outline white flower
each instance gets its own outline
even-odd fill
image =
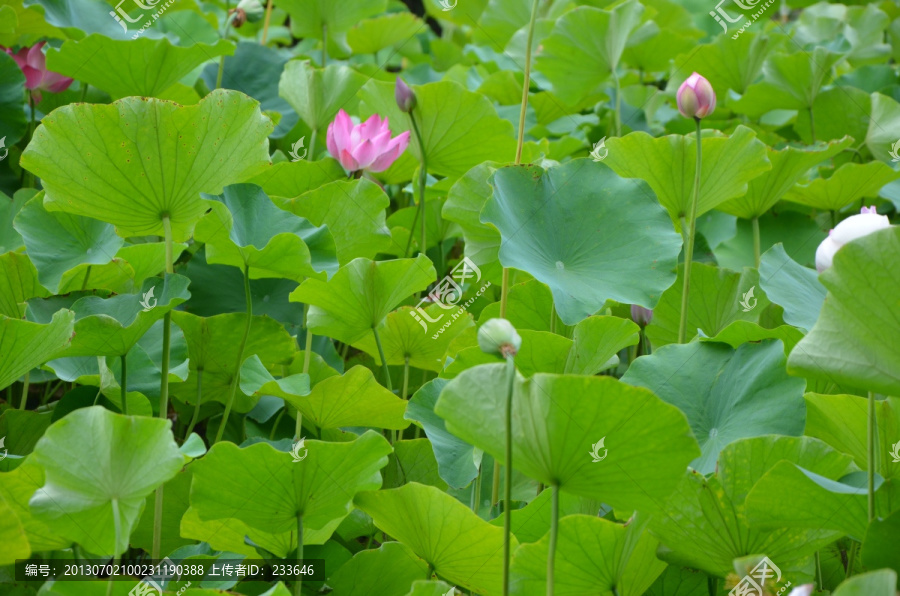
[[[890,227],[890,223],[887,216],[878,215],[874,206],[869,208],[863,207],[860,214],[851,216],[839,223],[834,229],[829,232],[829,236],[820,244],[816,252],[816,269],[820,273],[831,267],[834,254],[845,244],[879,230]]]

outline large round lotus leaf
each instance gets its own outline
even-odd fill
[[[349,47],[357,54],[374,54],[381,50],[409,40],[428,26],[411,12],[395,12],[362,21],[348,31],[347,40]]]
[[[18,66],[10,55],[0,56],[0,110],[0,138],[5,138],[5,146],[9,147],[20,140],[25,134],[28,129],[25,113],[21,108],[24,89],[25,78]]]
[[[687,338],[697,335],[714,336],[735,321],[758,322],[762,312],[769,303],[764,292],[760,289],[759,274],[755,269],[745,269],[739,273],[700,263],[694,262],[692,268],[690,295],[687,317]],[[653,312],[653,318],[645,331],[655,348],[677,342],[680,319],[684,269],[680,266],[676,282],[665,291]]]
[[[758,79],[766,57],[778,46],[780,41],[773,36],[747,31],[736,40],[726,36],[718,36],[712,43],[696,46],[689,51],[676,57],[674,62],[678,85],[694,71],[702,73],[721,97],[730,89],[742,94],[747,87]]]
[[[21,521],[6,498],[0,495],[0,538],[3,542],[5,548],[0,554],[0,564],[11,565],[15,563],[17,559],[28,559],[32,551],[25,530]]]
[[[294,197],[319,187],[330,182],[347,179],[347,174],[338,161],[330,157],[317,161],[306,159],[297,162],[287,161],[276,163],[265,169],[259,174],[250,178],[248,182],[259,185],[271,197]]]
[[[484,95],[469,91],[454,81],[441,81],[420,85],[410,85],[417,97],[416,119],[424,142],[430,173],[453,177],[462,176],[473,167],[485,161],[501,158],[512,159],[515,154],[515,139],[513,126],[498,115],[496,109]],[[400,111],[395,100],[393,84],[370,80],[360,90],[362,116],[367,117],[374,113],[388,118],[393,136],[411,129],[409,116]],[[407,150],[419,160],[422,156],[413,132]]]
[[[169,215],[174,241],[185,241],[205,209],[200,192],[219,193],[228,184],[246,179],[258,172],[269,162],[267,137],[273,125],[259,110],[257,102],[238,92],[215,90],[196,105],[182,106],[168,101],[131,97],[106,105],[80,103],[67,105],[44,117],[21,160],[22,166],[40,177],[46,192],[45,206],[49,210],[58,210],[94,218],[113,224],[121,236],[164,235],[163,217]]]
[[[841,533],[832,530],[792,528],[762,529],[748,518],[746,496],[762,476],[782,461],[793,462],[824,476],[835,478],[855,469],[849,456],[839,453],[818,440],[806,437],[787,437],[767,436],[733,442],[722,451],[716,472],[708,477],[691,469],[684,475],[676,491],[665,501],[666,513],[653,518],[649,523],[653,532],[667,548],[659,555],[668,562],[702,570],[722,577],[733,571],[733,559],[752,554],[764,554],[774,561],[788,577],[812,581],[814,553],[834,541]],[[779,498],[785,500],[785,492],[778,491]],[[791,493],[791,499],[803,496]]]
[[[892,158],[890,152],[897,139],[896,128],[900,122],[900,104],[894,99],[880,93],[871,93],[871,116],[869,120],[866,138],[866,145],[875,157],[885,162]]]
[[[68,40],[57,50],[47,51],[47,69],[77,79],[109,93],[114,99],[130,96],[154,97],[166,90],[203,63],[223,55],[234,54],[234,44],[221,39],[215,45],[195,44],[186,47],[173,45],[167,38],[151,39],[144,37],[133,40],[115,40],[99,34],[92,34],[78,41]]]
[[[307,61],[293,60],[286,63],[279,82],[279,93],[291,106],[310,129],[321,131],[323,140],[328,126],[340,109],[354,110],[352,101],[356,99],[356,95],[360,88],[366,81],[365,77],[348,66],[333,64],[324,69],[317,69]]]
[[[27,255],[13,251],[0,255],[0,314],[15,319],[21,318],[25,313],[25,303],[33,298],[40,297],[45,297],[50,293],[38,282],[38,272]]]
[[[643,132],[634,132],[620,138],[613,138],[606,141],[609,153],[604,162],[621,176],[646,180],[675,223],[688,215],[693,197],[694,180],[696,169],[696,135],[672,135],[655,138]],[[771,168],[766,155],[766,147],[749,128],[739,125],[731,136],[725,136],[717,131],[705,130],[702,134],[702,147],[703,151],[697,217],[728,200],[746,194],[749,181]],[[633,159],[634,155],[640,155],[641,159]]]
[[[667,565],[656,558],[657,541],[645,529],[647,524],[632,522],[628,527],[596,516],[576,514],[564,517],[559,521],[558,538],[555,559],[554,590],[558,594],[579,594],[614,593],[623,596],[642,596]],[[547,588],[547,562],[550,536],[548,532],[539,542],[521,545],[515,552],[511,569],[511,594],[525,596],[545,593]]]
[[[582,158],[544,171],[540,166],[510,166],[498,169],[493,177],[494,194],[482,210],[482,221],[496,225],[503,239],[499,254],[501,263],[527,272],[550,287],[560,319],[570,326],[598,311],[608,299],[653,308],[664,290],[674,282],[674,271],[682,241],[644,182],[621,178],[603,164]]]
[[[70,541],[60,537],[51,526],[37,519],[32,513],[29,506],[29,501],[32,496],[44,483],[44,470],[29,457],[16,469],[6,473],[0,474],[0,495],[4,498],[14,514],[20,520],[29,544],[35,552],[55,550],[70,547]]]
[[[337,33],[345,32],[360,21],[368,17],[383,13],[387,7],[387,0],[345,0],[337,4],[331,0],[284,0],[280,7],[288,12],[291,17],[291,32],[296,37],[312,37],[318,39],[322,39],[324,35],[332,36]]]
[[[492,594],[501,592],[501,574],[503,543],[503,530],[487,523],[452,496],[434,487],[426,486],[414,482],[395,489],[359,493],[355,499],[356,506],[372,517],[377,527],[407,546],[419,557],[425,560],[439,577],[475,592]],[[510,547],[514,551],[518,544],[513,536]]]
[[[778,243],[761,256],[759,272],[760,285],[770,300],[784,309],[783,318],[786,323],[800,328],[806,331],[811,330],[817,319],[827,292],[814,270],[802,266],[787,255],[782,244]]]
[[[260,187],[252,184],[235,184],[225,188],[222,196],[204,195],[211,210],[199,220],[195,229],[195,239],[207,244],[206,251],[207,262],[211,264],[225,264],[241,268],[248,267],[250,278],[283,277],[300,282],[306,277],[326,277],[337,271],[338,267],[334,241],[327,227],[316,227],[304,218],[296,216],[276,207]]]
[[[116,234],[113,226],[97,219],[64,213],[47,212],[43,204],[44,194],[40,193],[24,205],[14,220],[14,227],[22,235],[28,254],[38,271],[41,283],[54,293],[59,292],[62,279],[66,272],[80,265],[104,265],[111,262],[120,248],[124,245],[124,240]]]
[[[362,258],[358,258],[345,265],[328,282],[312,278],[308,279],[291,294],[291,300],[309,304],[308,327],[315,335],[324,335],[350,344],[371,333],[393,309],[415,292],[423,290],[437,278],[432,262],[422,253],[416,258],[376,262]]]
[[[5,388],[35,367],[47,362],[60,353],[70,341],[74,326],[74,313],[69,310],[60,310],[54,314],[49,324],[40,324],[28,321],[0,316],[0,388]]]
[[[772,434],[801,435],[804,427],[805,407],[803,399],[805,380],[788,376],[784,370],[785,358],[782,343],[776,340],[757,344],[744,344],[736,350],[727,345],[704,342],[666,346],[650,355],[636,359],[622,378],[623,382],[647,388],[685,413],[702,449],[702,456],[690,464],[693,468],[703,473],[709,473],[715,470],[720,450],[737,439]]]
[[[499,164],[492,162],[486,162],[475,166],[453,184],[449,190],[441,215],[445,220],[457,223],[461,227],[465,243],[465,255],[479,266],[486,265],[495,262],[501,241],[500,235],[492,225],[481,223],[480,218],[481,210],[493,192],[489,180]]]
[[[687,464],[700,453],[684,415],[646,390],[632,387],[610,377],[537,374],[528,380],[517,376],[513,400],[512,435],[514,468],[547,485],[558,484],[565,491],[598,499],[622,509],[640,508],[656,509],[674,488]],[[507,389],[503,364],[488,364],[469,369],[450,382],[442,391],[434,412],[445,419],[449,431],[502,461],[505,451],[505,416]],[[592,461],[592,446],[602,440],[608,453],[602,463]]]
[[[900,535],[900,510],[896,510],[882,519],[873,519],[869,524],[860,554],[863,564],[870,569],[887,568],[900,569],[900,550],[894,547],[896,536]]]
[[[818,178],[807,184],[798,184],[785,195],[786,200],[807,205],[816,209],[837,211],[848,205],[855,203],[867,197],[877,197],[880,189],[890,182],[900,178],[900,172],[896,171],[886,164],[877,161],[863,164],[847,163],[838,168],[827,178]]]
[[[893,596],[896,592],[898,574],[895,570],[889,569],[880,569],[852,577],[840,584],[833,594],[835,596]]]
[[[36,518],[52,526],[55,532],[80,544],[90,552],[116,556],[127,549],[131,533],[138,521],[146,496],[175,475],[186,462],[174,441],[169,420],[155,418],[117,415],[97,405],[75,411],[51,425],[37,445],[33,454],[34,460],[44,468],[46,482],[31,499],[30,506]]]
[[[310,440],[305,442],[306,457],[297,463],[290,453],[280,451],[263,442],[242,449],[230,442],[221,442],[212,447],[205,457],[193,464],[194,476],[190,499],[201,520],[236,518],[253,528],[272,533],[296,530],[299,515],[303,517],[303,523],[313,529],[321,528],[332,520],[344,517],[350,510],[354,496],[358,491],[377,490],[382,482],[380,471],[387,463],[391,447],[383,437],[372,431],[368,431],[353,442],[335,443]]]
[[[843,246],[834,257],[833,266],[819,277],[828,292],[817,322],[791,354],[788,365],[790,372],[866,390],[877,391],[892,395],[900,395],[900,323],[894,310],[885,306],[895,304],[900,293],[900,227],[895,226],[871,234]]]
[[[404,544],[397,542],[387,542],[374,550],[364,550],[358,553],[327,580],[335,596],[368,596],[374,594],[382,596],[405,596],[414,581],[428,579],[431,575],[428,564],[417,556]]]

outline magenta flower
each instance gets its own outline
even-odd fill
[[[684,117],[702,119],[714,111],[716,103],[716,95],[709,81],[694,71],[678,89],[676,97],[679,111]]]
[[[374,113],[365,123],[354,125],[346,112],[342,108],[327,129],[327,147],[329,152],[349,172],[364,170],[375,173],[384,171],[404,152],[409,143],[409,130],[392,139],[387,118],[382,119]]]
[[[41,91],[47,91],[58,93],[68,88],[74,80],[46,69],[45,58],[42,48],[46,42],[42,42],[29,48],[23,48],[14,53],[11,49],[5,48],[6,53],[13,58],[26,77],[26,88],[32,91],[36,102],[41,100]]]

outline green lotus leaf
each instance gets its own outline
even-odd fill
[[[55,313],[48,324],[40,324],[28,321],[0,316],[0,388],[5,388],[35,367],[47,362],[60,353],[68,344],[73,334],[75,313],[68,310],[61,310]]]
[[[804,426],[803,379],[789,377],[784,370],[785,356],[781,341],[741,345],[736,351],[727,345],[704,342],[665,346],[652,354],[635,360],[622,378],[623,382],[647,388],[664,400],[685,412],[702,451],[702,456],[691,463],[692,467],[702,473],[709,473],[715,470],[720,451],[728,444],[738,439],[773,434],[800,436]]]
[[[335,519],[342,518],[350,511],[354,495],[360,491],[377,490],[382,484],[380,469],[386,465],[391,448],[385,439],[369,430],[353,442],[333,443],[310,440],[304,444],[308,454],[302,461],[294,461],[290,453],[278,451],[268,444],[262,442],[242,449],[229,442],[220,442],[213,446],[205,457],[193,464],[194,478],[189,502],[203,521],[234,518],[253,528],[272,533],[296,530],[299,516],[310,529],[319,529]]]
[[[345,32],[365,18],[384,13],[387,7],[387,0],[347,0],[338,5],[330,0],[286,0],[280,5],[291,16],[291,33],[298,38],[312,37],[316,39],[322,39],[325,34],[330,36],[336,33]]]
[[[22,235],[28,254],[38,271],[41,283],[54,293],[58,293],[63,274],[79,265],[105,265],[111,262],[120,248],[124,245],[124,240],[117,235],[113,226],[98,220],[67,213],[55,213],[47,211],[43,205],[44,195],[40,193],[24,205],[14,220],[14,227]]]
[[[122,27],[109,15],[110,7],[92,2],[88,0],[23,0],[25,8],[31,8],[43,16],[42,20],[61,29],[56,31],[58,37],[67,37],[74,39],[82,39],[86,34],[99,33],[114,39],[130,39],[142,23],[138,22],[132,25],[132,31],[123,31]],[[130,16],[144,22],[150,21],[150,15],[146,15],[147,20],[140,19],[144,14],[138,7],[129,7]],[[144,35],[151,37],[160,37],[160,33],[151,28],[145,31]],[[58,33],[66,33],[63,36]]]
[[[350,102],[356,100],[356,94],[366,81],[365,77],[346,65],[333,64],[324,69],[317,69],[307,61],[294,60],[287,62],[281,76],[279,87],[279,95],[287,101],[309,128],[324,135],[328,126],[340,109],[351,110],[355,104]],[[305,22],[311,15],[304,15]],[[290,11],[289,5],[284,7]],[[294,2],[303,0],[288,0]]]
[[[434,486],[443,491],[448,489],[447,483],[442,480],[439,474],[437,462],[428,439],[399,440],[393,443],[394,452],[384,472],[385,483],[383,488],[395,488],[410,482],[415,482],[425,485]]]
[[[377,17],[361,21],[347,32],[347,43],[355,54],[374,54],[381,50],[409,40],[424,29],[427,25],[411,12],[394,12]]]
[[[438,465],[440,477],[451,486],[457,488],[465,487],[476,477],[481,460],[481,451],[447,431],[444,420],[433,411],[443,388],[450,382],[446,379],[436,378],[424,385],[410,398],[404,418],[419,422],[430,442]]]
[[[552,495],[552,490],[543,490],[523,508],[512,510],[511,530],[521,544],[538,542],[549,531],[551,523]],[[559,511],[560,519],[570,515],[582,514],[596,516],[603,507],[601,501],[573,495],[563,492],[559,496]],[[490,521],[491,525],[504,526],[505,512]]]
[[[339,262],[344,265],[359,257],[374,259],[378,253],[389,251],[391,244],[391,237],[385,221],[385,211],[390,205],[390,199],[378,185],[366,179],[331,182],[287,200],[276,200],[277,204],[284,210],[304,218],[318,226],[326,226],[334,238]]]
[[[6,498],[0,493],[0,537],[4,544],[4,549],[0,555],[0,564],[9,565],[16,563],[16,559],[29,559],[32,550],[22,522]]]
[[[565,337],[551,333],[524,329],[518,331],[523,343],[516,355],[517,370],[527,379],[537,373],[552,373],[561,374],[566,372],[567,362],[573,350],[573,341]],[[485,353],[476,345],[460,350],[454,359],[439,375],[444,378],[454,378],[464,371],[479,365],[503,362],[503,358],[498,355]],[[614,360],[599,364],[598,369],[608,368],[618,363],[616,356]]]
[[[866,138],[866,146],[876,158],[886,162],[893,160],[891,150],[896,154],[897,150],[893,148],[897,140],[896,128],[900,122],[900,104],[896,100],[879,93],[871,93],[871,113],[868,122],[869,126]]]
[[[629,527],[595,516],[577,514],[563,517],[559,523],[554,582],[555,593],[594,593],[599,590],[622,595],[641,596],[667,565],[655,557],[658,542],[645,530],[645,523],[632,523]],[[511,570],[510,593],[517,595],[541,594],[547,590],[547,563],[550,537],[549,533],[537,543],[521,545],[515,552]]]
[[[70,104],[45,117],[22,156],[22,166],[40,177],[46,192],[45,207],[101,220],[114,225],[121,236],[164,235],[166,215],[171,225],[172,239],[177,242],[185,241],[206,208],[200,196],[201,192],[216,194],[229,184],[251,177],[268,163],[267,135],[272,131],[272,122],[260,113],[257,102],[236,91],[215,90],[196,105],[184,106],[161,100],[133,97],[123,99],[108,105],[88,104]],[[200,164],[204,167],[178,167],[183,164]]]
[[[188,348],[190,372],[187,382],[170,385],[171,391],[191,403],[196,403],[198,392],[198,382],[202,383],[201,403],[215,400],[224,403],[228,400],[234,376],[240,373],[240,365],[237,361],[246,315],[242,313],[231,313],[207,317],[201,317],[176,310],[172,315],[172,320],[183,332]],[[266,316],[254,316],[243,354],[244,361],[255,355],[267,366],[290,363],[296,350],[296,342],[278,322]],[[237,391],[233,406],[235,412],[248,412],[255,404],[259,397]]]
[[[736,349],[742,344],[749,343],[756,343],[769,339],[779,339],[784,346],[785,355],[787,356],[804,335],[802,331],[786,324],[775,328],[764,328],[755,323],[747,321],[733,321],[713,337],[699,337],[700,341],[725,343]]]
[[[759,287],[759,275],[754,269],[745,269],[740,273],[696,262],[692,264],[690,299],[688,306],[687,326],[689,338],[699,333],[706,336],[714,336],[734,321],[758,322],[760,314],[770,302]],[[655,347],[677,343],[683,288],[683,266],[675,282],[663,294],[659,302],[653,310],[653,318],[645,333]]]
[[[840,584],[833,594],[835,596],[891,596],[896,593],[896,587],[898,575],[896,571],[889,569],[882,569],[860,574],[850,578]]]
[[[869,569],[890,568],[896,571],[900,566],[900,552],[891,546],[900,529],[900,509],[881,519],[873,519],[869,524],[860,554],[863,564]]]
[[[17,251],[25,246],[22,237],[14,228],[14,219],[24,204],[39,192],[35,189],[21,189],[14,193],[12,199],[7,195],[0,192],[0,252]]]
[[[448,353],[449,346],[463,331],[474,326],[471,315],[464,313],[459,317],[458,305],[449,306],[434,303],[420,308],[425,312],[425,317],[420,316],[419,311],[411,307],[403,307],[389,314],[378,329],[388,365],[403,366],[407,361],[412,367],[439,372],[444,368],[444,360]],[[373,335],[368,334],[352,345],[371,355],[378,365],[382,365]]]
[[[826,144],[822,143],[813,146],[793,147],[789,146],[777,151],[767,146],[767,157],[772,165],[772,169],[749,181],[747,193],[743,196],[732,199],[718,206],[718,209],[745,219],[757,218],[763,215],[794,187],[810,168],[836,155],[851,144],[853,139],[846,136],[839,141],[832,141]]]
[[[308,277],[326,277],[338,270],[334,241],[327,227],[316,227],[308,221],[279,209],[258,186],[250,184],[238,184],[226,187],[223,194],[217,196],[203,195],[211,211],[198,220],[194,234],[196,240],[206,243],[206,257],[209,264],[225,264],[248,270],[251,278],[282,277],[299,282]]]
[[[266,369],[258,355],[254,355],[245,360],[240,370],[240,383],[241,391],[255,397],[266,395],[280,397],[284,399],[308,395],[310,390],[310,375],[301,373],[284,377],[276,380]]]
[[[399,488],[359,493],[354,500],[356,506],[372,517],[377,527],[407,546],[430,566],[439,577],[470,590],[482,593],[498,593],[501,589],[501,574],[503,543],[503,530],[486,523],[456,499],[434,487],[412,482]],[[518,541],[511,537],[511,550],[515,550]]]
[[[412,294],[423,290],[436,279],[436,273],[429,259],[421,253],[416,259],[402,259],[377,262],[362,258],[358,258],[345,265],[327,282],[311,278],[302,283],[290,296],[291,300],[309,304],[308,327],[315,335],[324,335],[348,343],[352,343],[371,333],[393,309]]]
[[[3,82],[0,86],[0,137],[5,139],[5,147],[10,147],[24,137],[28,129],[28,125],[22,105],[22,99],[24,95],[25,78],[21,70],[11,56],[0,56],[0,78]],[[6,149],[0,149],[4,154]]]
[[[38,282],[38,273],[28,256],[20,253],[11,252],[0,255],[0,309],[0,314],[15,319],[22,318],[25,313],[25,303],[35,297],[46,297],[50,293]]]
[[[578,495],[601,499],[615,507],[657,509],[678,481],[686,464],[698,456],[699,451],[683,414],[644,389],[632,387],[609,377],[591,377],[571,375],[536,374],[529,380],[517,376],[513,401],[512,426],[513,462],[516,469],[546,485],[558,484],[561,489]],[[503,364],[490,364],[469,369],[450,382],[442,391],[434,412],[445,419],[448,431],[501,460],[505,451],[504,415],[507,391]],[[590,457],[592,446],[603,439],[609,455],[601,466]]]
[[[634,132],[620,138],[607,139],[608,155],[604,162],[622,177],[643,179],[649,184],[659,201],[676,223],[688,215],[692,199],[696,166],[696,135],[671,135],[655,138],[643,132]],[[725,136],[715,131],[704,131],[702,135],[702,159],[697,217],[727,201],[745,194],[749,188],[749,182],[770,169],[771,165],[766,155],[766,147],[749,128],[739,125],[731,136]],[[633,159],[636,154],[641,159]]]
[[[326,429],[357,426],[396,429],[406,428],[410,424],[403,417],[407,403],[379,384],[370,370],[362,366],[354,366],[342,375],[329,377],[317,383],[307,395],[301,396],[285,392],[280,396],[302,412],[305,419],[314,423],[317,427]]]
[[[160,550],[163,553],[170,553],[180,547],[193,543],[192,537],[182,536],[180,530],[182,518],[189,507],[189,494],[193,476],[190,466],[178,473],[164,485],[164,496],[161,527],[162,531]],[[152,552],[155,495],[149,495],[146,500],[143,512],[136,526],[131,538],[131,545]]]
[[[416,117],[425,147],[429,173],[452,177],[460,177],[480,163],[503,156],[513,159],[515,152],[515,139],[512,125],[498,116],[496,109],[484,95],[468,91],[456,82],[440,81],[423,85],[410,85],[417,99]],[[396,103],[393,84],[370,80],[360,90],[362,119],[374,113],[389,118],[390,128],[394,136],[411,129],[409,116],[400,111]],[[420,149],[412,131],[408,151],[421,161]]]
[[[706,573],[693,569],[673,565],[669,565],[647,592],[645,596],[708,596],[708,577]]]
[[[249,182],[261,186],[270,197],[294,197],[320,187],[330,182],[346,179],[347,175],[345,171],[336,160],[329,158],[316,161],[304,159],[297,162],[289,161],[277,163],[268,168],[261,173],[249,179]]]
[[[372,594],[387,596],[405,596],[410,589],[413,581],[429,579],[431,574],[427,563],[415,555],[410,548],[399,542],[387,542],[374,550],[363,550],[342,566],[333,576],[329,577],[328,584],[334,591],[334,596],[364,596]]]
[[[30,505],[33,515],[39,520],[51,525],[57,533],[82,545],[88,550],[99,554],[118,555],[127,549],[130,536],[138,521],[146,497],[159,486],[173,477],[184,464],[185,459],[178,449],[171,431],[171,422],[163,419],[114,414],[100,406],[93,406],[75,411],[51,425],[35,448],[34,461],[44,468],[46,482],[31,498]]]
[[[234,54],[234,45],[226,40],[220,40],[213,45],[195,44],[186,47],[173,45],[167,38],[153,39],[142,37],[137,39],[117,40],[98,34],[92,34],[80,40],[68,40],[59,49],[47,51],[47,68],[60,74],[72,77],[107,92],[115,99],[130,96],[154,97],[166,90],[203,63],[223,55]]]
[[[785,211],[778,213],[767,213],[758,219],[760,234],[760,253],[765,252],[777,243],[782,243],[787,254],[793,259],[805,265],[814,264],[817,245],[828,236],[811,216],[797,211]],[[753,223],[749,220],[740,219],[736,221],[736,235],[718,244],[712,251],[716,261],[722,267],[738,271],[745,267],[756,267],[756,253],[754,243]]]
[[[882,162],[870,162],[865,164],[847,163],[835,170],[830,178],[817,178],[810,183],[797,185],[784,196],[786,200],[807,205],[817,209],[837,211],[850,204],[857,202],[866,197],[877,197],[880,189],[889,182],[900,178],[900,173]]]
[[[550,317],[553,310],[553,296],[548,286],[534,279],[525,282],[513,285],[509,289],[507,300],[507,318],[517,330],[528,329],[550,332]],[[500,303],[496,302],[486,306],[482,311],[479,318],[480,323],[499,316],[500,310]],[[570,328],[557,321],[557,332],[562,333]]]
[[[749,86],[757,80],[761,72],[767,56],[781,45],[781,40],[776,37],[747,31],[736,40],[726,35],[718,36],[710,43],[697,46],[675,57],[674,62],[674,74],[669,87],[675,89],[693,72],[702,73],[716,91],[720,98],[725,98],[728,88],[742,95]]]
[[[36,552],[60,549],[69,547],[71,542],[59,536],[52,526],[37,519],[32,514],[29,507],[29,501],[32,496],[44,483],[44,470],[29,458],[24,461],[18,468],[9,472],[0,474],[0,497],[4,498],[11,510],[11,518],[17,518],[21,523],[30,548]]]
[[[489,181],[499,164],[495,162],[485,162],[474,167],[457,180],[449,190],[441,214],[444,219],[458,224],[462,231],[465,242],[465,255],[479,267],[496,262],[501,240],[500,234],[493,225],[481,223],[480,218],[481,211],[493,192]]]
[[[800,580],[812,581],[814,552],[835,540],[841,534],[832,530],[792,528],[762,529],[748,518],[746,496],[764,474],[784,460],[831,477],[840,476],[854,468],[849,456],[837,452],[820,441],[807,437],[765,436],[733,442],[721,451],[717,472],[707,477],[693,470],[686,472],[676,492],[666,500],[666,513],[650,520],[651,530],[666,548],[660,551],[660,557],[668,562],[698,569],[723,577],[732,572],[734,558],[761,553],[775,561],[786,576]],[[783,501],[786,493],[780,490],[776,493]],[[800,498],[799,494],[791,493],[792,498]]]
[[[817,320],[827,292],[814,270],[802,266],[789,257],[781,244],[777,244],[761,256],[760,267],[760,285],[770,300],[784,309],[783,317],[785,322],[807,331],[811,329]]]
[[[871,234],[843,246],[834,257],[833,266],[819,277],[828,292],[817,322],[792,353],[788,361],[788,370],[792,373],[892,395],[900,395],[900,323],[884,305],[895,303],[900,291],[900,227],[895,226]]]
[[[452,596],[452,591],[455,587],[443,581],[437,580],[426,581],[424,580],[417,580],[413,582],[410,591],[404,596],[447,596],[449,593]],[[437,0],[428,0],[432,2]]]
[[[523,270],[550,286],[558,313],[564,323],[572,325],[598,311],[608,299],[654,308],[660,294],[674,282],[672,272],[682,242],[654,201],[652,193],[642,182],[620,178],[604,165],[588,160],[576,160],[545,171],[538,166],[522,167],[515,166],[498,169],[493,176],[494,194],[484,207],[481,220],[496,225],[504,239],[499,255],[504,266]]]

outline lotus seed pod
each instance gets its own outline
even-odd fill
[[[491,354],[499,354],[505,357],[511,355],[515,355],[518,351],[521,345],[521,338],[513,326],[508,320],[499,318],[493,318],[484,323],[478,331],[478,343],[481,350],[486,353]]]

